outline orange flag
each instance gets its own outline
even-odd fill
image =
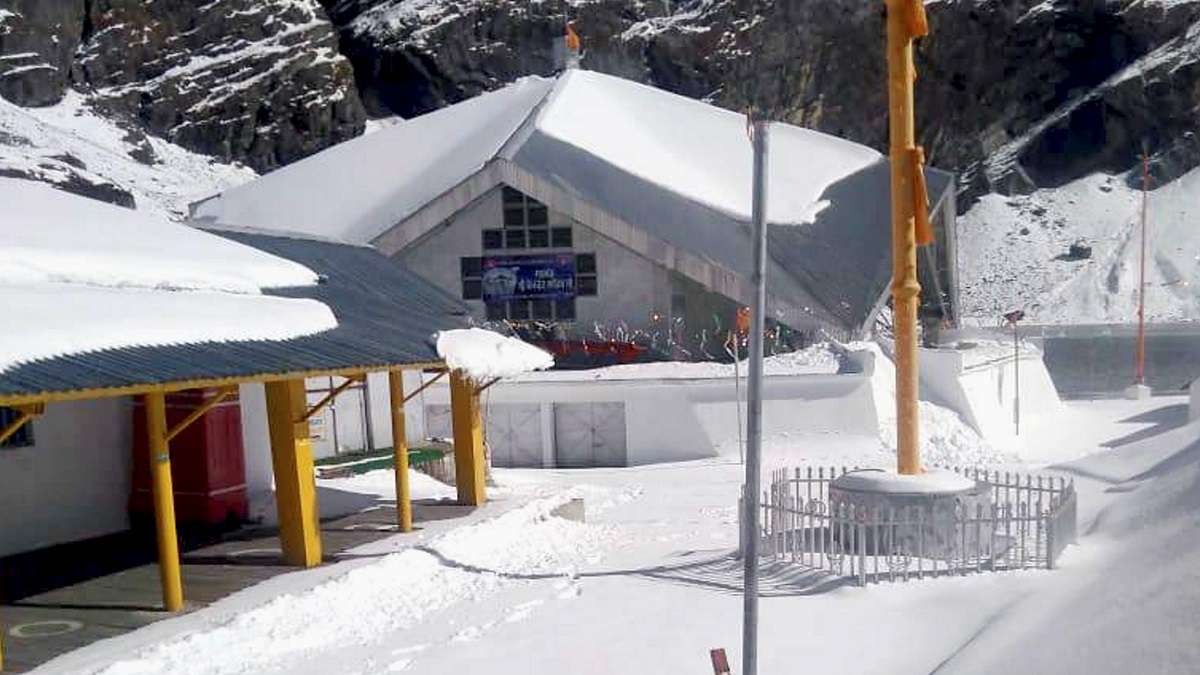
[[[568,22],[566,26],[566,45],[568,50],[577,53],[581,51],[582,47],[580,36],[578,34],[575,30],[572,22]]]
[[[929,219],[929,206],[927,186],[924,172],[925,158],[922,146],[918,146],[909,150],[913,179],[914,221],[917,246],[923,246],[935,243],[933,228]]]

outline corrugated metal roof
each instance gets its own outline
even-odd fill
[[[258,341],[112,349],[43,360],[17,366],[0,373],[0,397],[95,389],[116,388],[194,380],[244,377],[268,374],[427,363],[439,361],[430,337],[439,330],[463,327],[468,324],[468,310],[462,303],[372,248],[253,234],[218,233],[229,238],[309,267],[323,277],[317,286],[269,291],[279,296],[316,299],[329,305],[340,322],[336,329],[287,341]]]

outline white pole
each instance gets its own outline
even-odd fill
[[[752,281],[755,289],[751,311],[747,419],[748,433],[745,472],[744,593],[743,644],[743,675],[757,675],[758,574],[759,512],[761,449],[761,403],[766,297],[765,289],[767,169],[768,145],[768,122],[755,120],[752,125],[754,154],[753,193],[754,253]]]

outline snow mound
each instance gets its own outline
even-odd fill
[[[737,374],[744,378],[748,373],[748,359],[740,362],[737,371],[733,364],[710,362],[660,362],[618,365],[586,370],[556,371],[529,374],[518,377],[518,381],[642,380],[647,379],[713,379],[732,378]],[[793,352],[771,356],[764,359],[764,376],[776,376],[822,374],[837,374],[842,366],[839,354],[829,343],[821,343]]]
[[[473,380],[481,381],[496,378],[510,377],[522,373],[551,368],[554,364],[553,355],[521,340],[478,328],[440,331],[435,338],[437,353],[451,370],[460,370]]]
[[[1014,457],[985,440],[954,411],[928,401],[918,401],[922,464],[926,466],[985,466],[1013,461]],[[895,399],[895,365],[877,344],[863,342],[852,345],[853,349],[869,351],[874,354],[875,369],[872,378],[872,387],[879,424],[879,436],[884,449],[894,454],[897,446]]]

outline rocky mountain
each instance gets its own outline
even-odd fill
[[[339,53],[336,32],[315,0],[0,0],[0,95],[18,105],[39,107],[59,103],[70,89],[83,93],[92,106],[127,125],[133,133],[146,132],[222,160],[241,162],[263,172],[362,133],[365,119],[349,62]],[[153,163],[148,145],[140,160]]]
[[[583,67],[615,74],[737,110],[756,104],[771,116],[883,148],[886,142],[882,0],[0,0],[0,97],[29,111],[97,115],[123,134],[117,151],[148,168],[162,162],[163,144],[265,172],[363,132],[366,118],[416,115],[477,95],[529,74],[549,75],[561,66],[560,41],[569,20],[584,40]],[[1140,185],[1139,154],[1148,152],[1153,186],[1171,186],[1200,163],[1200,0],[925,0],[933,33],[918,46],[918,128],[930,162],[960,175],[961,247],[1018,241],[1030,223],[1053,234],[1038,246],[1066,247],[1076,239],[1129,238],[1127,232],[1075,223],[1060,228],[1068,209],[1044,221],[1040,204],[1060,204],[1047,190],[1070,189],[1097,173],[1119,176],[1130,189]],[[48,151],[0,114],[0,175],[30,175],[122,204],[137,202],[139,188],[122,183],[137,170],[106,174],[70,152]],[[974,209],[982,196],[1000,194],[1008,215],[996,216],[997,202]],[[1015,228],[999,238],[972,234],[984,227]],[[1055,288],[1067,288],[1058,269],[1049,275]],[[1003,300],[988,290],[989,312]],[[1024,250],[1015,244],[1006,259],[1018,260]],[[1109,279],[1123,276],[1111,270],[1097,275]]]

